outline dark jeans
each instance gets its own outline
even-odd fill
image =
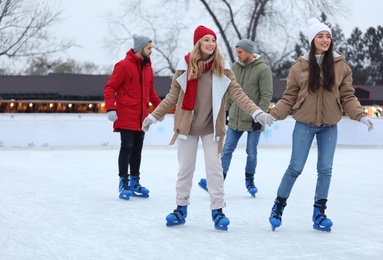
[[[120,129],[121,144],[118,161],[119,171],[119,176],[126,178],[128,177],[128,168],[130,165],[130,175],[135,176],[139,176],[140,172],[141,156],[144,138],[145,133],[140,131],[136,131]]]

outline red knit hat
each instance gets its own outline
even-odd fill
[[[194,44],[195,46],[196,42],[204,36],[208,34],[213,35],[217,40],[217,37],[214,31],[204,26],[200,25],[195,29],[194,36]]]

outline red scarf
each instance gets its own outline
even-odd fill
[[[194,108],[195,100],[197,91],[198,81],[198,77],[197,79],[193,79],[187,80],[186,89],[181,109],[186,110],[193,110]],[[203,70],[206,71],[212,68],[213,60],[206,64],[204,64]],[[189,53],[185,56],[185,60],[188,65],[189,65],[190,59],[190,53]]]

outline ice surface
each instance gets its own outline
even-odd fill
[[[165,218],[175,207],[175,185],[177,169],[176,146],[144,146],[140,183],[150,189],[150,199],[132,198],[128,201],[118,199],[117,148],[79,149],[27,148],[0,148],[0,260],[35,259],[251,259],[379,259],[383,253],[383,230],[381,220],[383,213],[382,193],[383,181],[381,160],[383,152],[383,147],[337,147],[327,213],[334,223],[331,233],[313,231],[311,218],[316,175],[316,147],[312,149],[304,171],[296,183],[283,216],[283,225],[272,233],[268,218],[280,180],[287,166],[291,152],[289,147],[259,147],[258,167],[255,181],[259,191],[255,199],[245,190],[244,169],[246,154],[243,145],[236,149],[225,184],[227,206],[223,211],[231,221],[228,232],[214,230],[210,212],[208,194],[196,185],[200,178],[205,176],[204,169],[203,150],[199,148],[197,164],[186,225],[166,228]]]

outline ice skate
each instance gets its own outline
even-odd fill
[[[132,196],[139,197],[148,198],[149,196],[149,190],[144,187],[141,186],[139,182],[139,177],[137,176],[131,176],[130,184],[130,188],[132,193]]]
[[[207,184],[207,180],[205,178],[201,178],[199,183],[198,184],[200,187],[206,191],[208,191]],[[223,173],[223,177],[225,181],[226,178],[226,173]]]
[[[248,191],[251,195],[253,197],[255,197],[257,192],[258,192],[258,190],[256,186],[254,184],[254,174],[250,174],[246,173],[246,180],[245,178],[246,187]]]
[[[170,227],[171,226],[180,225],[185,224],[187,215],[187,206],[177,206],[177,207],[173,212],[168,215],[167,214],[166,221],[167,221],[166,226]]]
[[[212,210],[212,219],[214,223],[214,227],[218,230],[222,230],[227,231],[228,229],[228,225],[230,224],[230,220],[226,217],[222,211],[222,209],[218,209],[216,210]]]
[[[127,178],[120,177],[119,186],[119,197],[120,199],[129,200],[132,195],[132,191],[130,189],[129,184],[129,180],[128,176]]]
[[[331,232],[331,228],[333,224],[331,220],[325,215],[325,211],[326,207],[327,199],[322,199],[314,203],[314,206],[313,215],[312,219],[314,223],[313,228],[320,231]]]
[[[198,184],[200,187],[206,191],[208,191],[207,186],[207,182],[205,178],[201,178],[199,183]]]
[[[286,199],[284,198],[277,197],[272,208],[272,210],[271,214],[269,218],[269,221],[271,225],[272,229],[272,231],[275,231],[276,228],[281,226],[282,222],[282,218],[283,211],[286,205]]]

